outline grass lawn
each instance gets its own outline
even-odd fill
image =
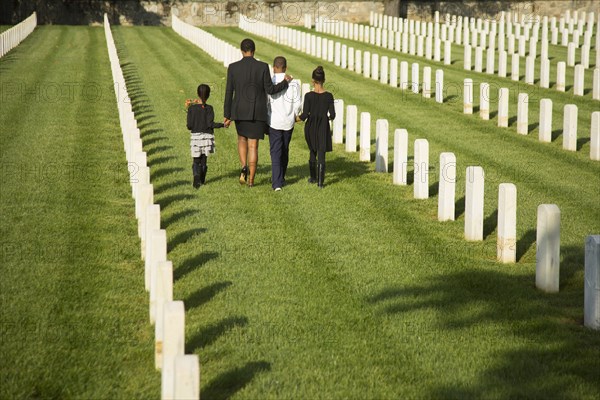
[[[597,208],[600,165],[589,160],[585,147],[575,153],[564,152],[558,143],[540,144],[533,136],[523,137],[472,116],[463,116],[460,104],[437,104],[376,83],[271,42],[256,38],[259,59],[270,60],[279,53],[288,56],[289,72],[307,83],[315,65],[324,64],[334,95],[372,114],[372,121],[387,117],[391,128],[407,127],[411,141],[420,137],[430,139],[432,199],[423,201],[412,200],[412,187],[391,186],[391,174],[374,174],[372,164],[358,162],[358,154],[346,154],[340,144],[328,157],[327,187],[322,192],[305,183],[307,153],[301,127],[297,127],[292,146],[288,187],[278,194],[270,191],[267,141],[261,144],[258,184],[253,190],[238,186],[234,129],[217,131],[217,152],[209,161],[208,185],[198,191],[192,190],[188,138],[182,104],[201,82],[213,84],[212,102],[220,119],[226,69],[166,27],[113,28],[138,115],[164,225],[169,236],[169,256],[175,267],[175,297],[186,302],[186,350],[201,355],[203,397],[226,398],[235,393],[240,398],[392,398],[548,396],[592,397],[598,392],[599,336],[581,327],[583,300],[583,240],[586,235],[600,231],[600,215]],[[561,294],[547,295],[534,290],[536,206],[542,203],[558,203],[563,214]],[[508,266],[495,263],[497,185],[502,182],[514,182],[519,190],[518,265]],[[469,244],[463,240],[464,169],[469,165],[482,165],[486,171],[485,242]],[[441,151],[454,151],[458,160],[458,221],[442,224],[436,221],[437,158]],[[214,34],[235,45],[248,34],[236,29],[212,28]],[[582,107],[593,108],[581,98]]]
[[[0,25],[0,32],[2,32],[11,28],[13,26],[11,25]]]
[[[337,98],[371,113],[373,142],[375,119],[388,118],[390,129],[407,128],[411,155],[415,138],[430,140],[430,200],[413,200],[413,187],[392,186],[392,174],[375,174],[374,163],[359,163],[357,153],[345,153],[342,144],[329,153],[325,190],[306,184],[308,154],[300,125],[296,128],[291,146],[288,186],[279,194],[270,190],[268,140],[261,142],[256,188],[239,187],[235,128],[217,130],[217,152],[209,158],[207,185],[196,191],[191,187],[191,163],[183,104],[199,83],[210,83],[217,120],[221,120],[226,69],[167,27],[115,27],[113,32],[147,154],[156,201],[161,205],[162,227],[167,229],[169,258],[174,264],[174,298],[186,302],[186,352],[199,354],[202,372],[201,391],[203,399],[360,398],[595,398],[600,389],[600,335],[583,327],[583,238],[600,230],[600,164],[589,160],[589,143],[583,140],[577,153],[562,150],[560,137],[548,145],[537,142],[537,130],[524,137],[495,123],[463,115],[461,100],[441,104],[385,86],[283,46],[256,37],[257,57],[269,61],[281,53],[288,58],[289,72],[306,83],[314,66],[324,64],[329,86]],[[29,171],[3,174],[1,195],[3,255],[1,292],[2,357],[0,397],[157,398],[161,376],[153,371],[153,346],[129,187],[123,170],[124,156],[103,33],[101,28],[45,26],[0,62],[3,83],[99,82],[105,95],[90,107],[86,95],[72,101],[32,103],[31,94],[2,106],[1,161],[10,167],[56,163],[77,178],[35,179]],[[536,207],[543,203],[557,203],[561,210],[561,292],[551,296],[534,289]],[[518,264],[504,265],[495,262],[498,183],[515,182],[518,192]],[[482,165],[486,172],[485,240],[477,244],[463,241],[465,169],[468,165]],[[437,223],[438,158],[441,151],[454,151],[458,160],[457,222]],[[588,138],[592,100],[572,98],[580,108],[580,139]],[[212,28],[214,34],[236,46],[247,34],[235,28]],[[445,79],[462,83],[461,67],[447,70]],[[556,108],[572,95],[552,97]],[[562,127],[562,112],[556,114],[554,128]],[[94,179],[77,179],[78,172]],[[27,134],[38,131],[35,142]],[[517,114],[512,102],[509,116]]]
[[[0,292],[0,398],[71,398],[100,399],[157,397],[161,386],[153,368],[153,331],[148,323],[146,297],[143,285],[143,265],[139,258],[137,231],[118,119],[104,32],[101,27],[40,26],[16,48],[0,60],[2,97],[0,117],[0,157],[2,169],[0,185],[0,234],[2,245]]]

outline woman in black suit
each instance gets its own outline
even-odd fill
[[[255,43],[250,39],[244,39],[241,43],[242,59],[229,65],[224,103],[224,123],[227,128],[234,119],[238,136],[238,149],[239,157],[242,168],[240,176],[240,184],[247,183],[249,187],[253,187],[258,158],[258,141],[264,138],[264,134],[268,132],[267,94],[274,94],[286,89],[292,77],[287,75],[281,83],[273,85],[267,64],[254,59]]]

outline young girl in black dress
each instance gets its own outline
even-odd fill
[[[205,84],[200,84],[197,89],[197,93],[199,98],[199,102],[189,106],[187,113],[187,127],[191,132],[191,140],[190,144],[193,161],[192,169],[193,171],[193,184],[194,188],[198,188],[204,184],[207,171],[207,157],[210,153],[214,153],[214,129],[223,127],[224,123],[214,123],[214,108],[206,103],[210,95],[210,87]]]
[[[319,188],[323,188],[324,184],[325,168],[325,153],[332,151],[332,139],[330,125],[329,121],[335,119],[334,98],[332,94],[326,91],[323,86],[325,81],[325,74],[322,66],[318,66],[312,73],[312,78],[314,90],[305,94],[303,106],[303,113],[299,116],[299,120],[306,121],[305,128],[305,138],[310,151],[309,167],[310,173],[309,183],[317,183]]]

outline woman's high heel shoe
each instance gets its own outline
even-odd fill
[[[248,167],[246,166],[244,166],[241,170],[239,181],[240,184],[242,185],[246,184],[247,180],[248,172]]]

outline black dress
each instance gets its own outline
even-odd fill
[[[328,152],[332,151],[332,135],[329,121],[334,120],[336,116],[335,112],[333,95],[328,92],[319,93],[313,92],[309,92],[305,95],[303,107],[303,112],[300,117],[301,120],[307,120],[305,127],[305,138],[309,149],[313,152],[320,152],[318,151]]]

